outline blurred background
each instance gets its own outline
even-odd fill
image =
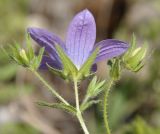
[[[10,45],[15,41],[25,45],[26,27],[33,26],[44,28],[54,32],[65,39],[67,28],[73,16],[78,12],[86,8],[87,8],[94,14],[97,25],[97,41],[108,38],[115,38],[129,42],[133,32],[136,36],[140,46],[145,40],[149,43],[150,49],[145,67],[141,71],[136,74],[126,71],[123,74],[121,80],[116,83],[110,95],[109,106],[109,122],[113,134],[160,134],[160,0],[75,0],[0,0],[0,47]],[[79,124],[75,118],[59,110],[51,109],[37,106],[35,102],[39,100],[44,100],[50,102],[55,102],[57,101],[30,72],[18,66],[14,63],[1,51],[0,54],[0,134],[83,134]],[[102,111],[100,109],[101,105],[93,105],[84,115],[91,134],[105,134],[102,117]],[[64,81],[50,73],[42,71],[41,74],[57,88],[59,93],[63,95],[70,103],[74,104],[73,92],[70,85],[65,83]],[[98,70],[97,75],[103,79],[109,76],[106,70],[106,60],[98,64]],[[85,92],[85,86],[81,86],[81,97],[82,99]],[[33,43],[36,51],[38,51],[38,46],[34,41]]]

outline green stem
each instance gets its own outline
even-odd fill
[[[88,103],[89,98],[88,94],[87,97],[86,95],[81,105],[82,108],[83,106],[87,101]]]
[[[111,132],[109,127],[108,118],[107,107],[108,103],[107,105],[108,101],[108,99],[109,93],[111,89],[112,83],[113,85],[114,80],[111,79],[107,85],[107,87],[104,94],[103,107],[103,115],[105,127],[107,134],[111,134]]]
[[[40,75],[37,71],[32,71],[39,79],[48,89],[50,91],[51,91],[53,95],[57,97],[60,101],[67,105],[71,105],[61,96],[48,84]]]
[[[78,88],[78,83],[77,79],[74,79],[74,87],[75,93],[76,105],[77,113],[77,117],[85,134],[89,134],[88,130],[86,126],[83,118],[82,115],[80,108],[79,101]]]

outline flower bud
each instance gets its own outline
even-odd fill
[[[28,58],[24,49],[21,49],[19,52],[20,57],[21,57],[24,62],[24,63],[28,64],[29,62]]]
[[[20,48],[20,46],[21,45],[17,44],[10,46],[10,47],[12,51],[12,53],[8,55],[16,62],[16,63],[23,66],[28,68],[32,70],[34,70],[38,69],[39,66],[41,62],[43,56],[44,50],[44,48],[41,48],[38,55],[36,55],[35,56],[34,51],[29,41],[28,40],[28,43],[26,49]],[[28,39],[29,40],[29,36]]]
[[[128,51],[123,57],[123,61],[126,68],[134,72],[136,72],[140,70],[144,65],[143,60],[145,59],[148,48],[148,45],[146,43],[141,47],[136,48],[136,40],[135,36],[133,36],[130,49]]]

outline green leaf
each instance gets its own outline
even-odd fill
[[[76,67],[73,63],[68,57],[63,50],[59,45],[56,45],[56,49],[60,58],[62,62],[63,68],[63,72],[65,76],[70,76],[71,74],[71,77],[75,77],[76,76],[78,71]]]
[[[160,132],[160,128],[156,127],[154,127],[146,122],[145,120],[140,117],[136,117],[136,118],[132,123],[128,124],[125,126],[123,131],[121,132],[124,134],[159,134]]]
[[[91,100],[87,102],[82,105],[81,104],[80,110],[81,108],[81,112],[83,112],[90,107],[95,104],[97,104],[101,102],[101,100]]]
[[[101,81],[97,80],[97,76],[94,76],[88,87],[87,92],[87,96],[90,98],[92,98],[98,95],[104,88],[103,87],[105,83],[105,80]]]
[[[41,102],[37,102],[38,105],[43,106],[54,108],[60,109],[65,111],[66,112],[73,114],[71,115],[76,115],[76,110],[73,106],[64,104],[65,103],[50,103],[39,101]]]
[[[86,77],[90,75],[90,71],[96,57],[98,53],[99,49],[99,48],[98,46],[95,50],[83,65],[80,69],[78,73],[78,79],[83,79],[81,78]]]

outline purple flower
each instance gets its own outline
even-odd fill
[[[57,44],[61,46],[67,55],[71,60],[77,68],[79,70],[91,54],[95,49],[96,47],[100,47],[99,53],[98,53],[94,63],[93,66],[93,70],[95,70],[96,64],[99,61],[106,59],[110,59],[114,57],[118,56],[124,53],[128,48],[128,44],[122,41],[117,40],[113,39],[107,39],[95,44],[96,36],[96,26],[94,18],[90,11],[86,9],[77,14],[73,19],[68,29],[66,40],[64,43],[58,36],[55,35],[55,34],[39,28],[28,28],[28,32],[32,38],[32,39],[36,41],[40,46],[45,47],[45,51],[48,53],[48,57],[44,55],[41,64],[40,68],[44,68],[43,69],[47,68],[46,63],[53,67],[54,68],[58,69],[62,69],[64,67],[63,66],[59,57],[56,51],[55,45]]]

